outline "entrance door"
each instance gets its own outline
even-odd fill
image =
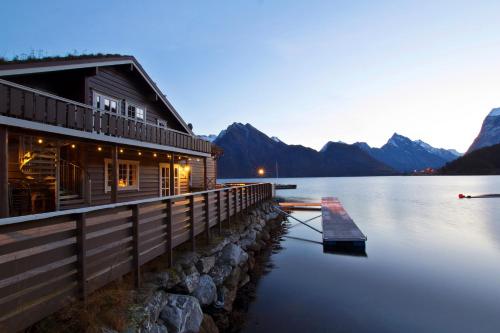
[[[159,181],[160,189],[160,196],[169,196],[170,194],[170,165],[166,163],[160,163],[160,177]]]
[[[160,173],[159,186],[160,196],[167,196],[176,194],[180,194],[180,166],[176,164],[174,166],[174,186],[175,192],[170,190],[170,164],[166,163],[160,163]]]

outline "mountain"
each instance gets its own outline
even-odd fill
[[[392,137],[380,148],[372,148],[366,143],[362,142],[358,142],[354,144],[369,154],[376,159],[385,164],[400,172],[411,172],[415,170],[422,170],[428,168],[440,168],[448,162],[457,158],[461,155],[457,151],[440,148],[435,148],[420,140],[413,141],[407,137],[394,133]]]
[[[198,135],[198,137],[202,139],[207,141],[212,142],[217,138],[217,135],[213,134],[208,134],[210,135]]]
[[[489,146],[494,145],[500,143],[500,108],[493,108],[483,121],[481,129],[478,135],[466,153],[469,153],[480,148]]]
[[[313,149],[299,145],[289,145],[276,138],[268,136],[249,124],[233,123],[214,140],[215,144],[223,148],[224,152],[218,162],[218,173],[221,178],[236,178],[255,177],[258,168],[265,168],[267,177],[276,177],[276,163],[280,177],[304,177],[337,176],[386,175],[395,174],[394,170],[375,159],[357,146],[330,142],[319,152]]]
[[[456,175],[489,175],[493,174],[498,175],[500,174],[500,144],[489,146],[475,150],[445,165],[440,171],[441,174]]]

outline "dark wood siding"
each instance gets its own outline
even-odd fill
[[[159,163],[169,163],[169,160],[162,154],[155,158],[152,152],[144,151],[140,157],[136,151],[125,151],[119,154],[119,160],[139,161],[139,190],[122,190],[118,191],[118,201],[123,202],[148,198],[159,197]],[[101,152],[97,151],[97,146],[89,146],[86,153],[88,157],[85,167],[89,173],[92,180],[92,205],[98,205],[111,203],[111,192],[105,192],[105,158],[112,158],[109,149],[104,148]],[[181,193],[186,193],[191,191],[188,177],[181,177],[180,181]],[[200,171],[198,166],[192,166],[190,171],[198,174]]]
[[[94,90],[118,99],[122,101],[122,108],[125,108],[123,101],[138,104],[146,108],[146,120],[150,123],[156,124],[158,119],[167,121],[168,127],[179,131],[186,132],[178,121],[169,110],[165,107],[163,103],[157,100],[153,90],[147,85],[145,81],[136,77],[140,74],[130,69],[130,66],[117,66],[115,67],[100,67],[96,74],[87,78],[86,104],[92,104],[93,92]]]

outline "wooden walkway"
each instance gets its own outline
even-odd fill
[[[367,237],[364,235],[344,209],[342,205],[337,198],[329,197],[324,197],[321,202],[323,236],[323,242],[324,246],[339,246],[343,247],[348,246],[359,247],[364,248]]]

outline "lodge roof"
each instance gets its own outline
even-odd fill
[[[0,78],[5,76],[29,74],[58,71],[105,66],[125,65],[130,63],[141,75],[154,91],[158,97],[172,113],[177,119],[188,133],[193,135],[193,132],[180,116],[173,106],[140,64],[135,57],[130,55],[108,54],[90,54],[86,55],[71,55],[63,56],[43,57],[39,58],[35,57],[29,57],[25,59],[18,59],[10,60],[0,59]]]

